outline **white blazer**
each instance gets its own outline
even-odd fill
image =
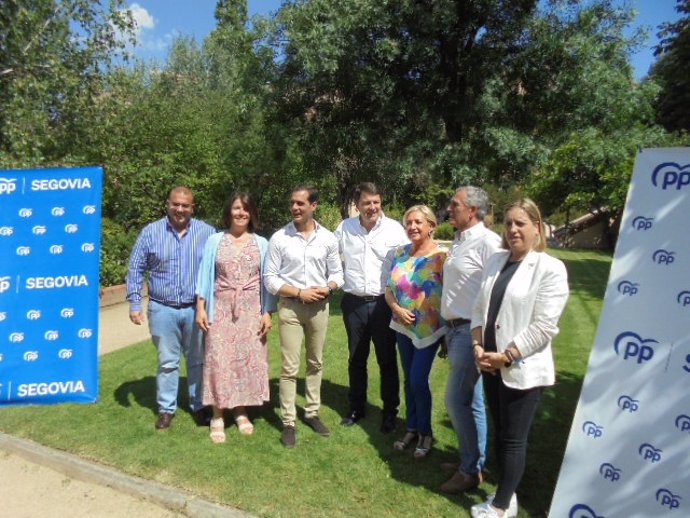
[[[502,353],[512,341],[524,358],[513,363],[511,367],[501,367],[501,374],[504,384],[509,387],[522,390],[540,386],[554,385],[555,371],[550,340],[559,332],[558,322],[568,298],[567,272],[563,262],[543,252],[531,251],[521,262],[508,285],[496,319],[495,330],[497,350]],[[474,306],[471,328],[485,327],[491,293],[497,278],[509,258],[510,251],[500,251],[490,257],[483,271],[481,287]]]

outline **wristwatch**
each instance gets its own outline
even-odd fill
[[[329,285],[328,286],[329,297],[334,293],[334,289]]]

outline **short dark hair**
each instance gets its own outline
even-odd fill
[[[176,186],[171,189],[168,194],[167,201],[171,198],[173,194],[178,193],[183,194],[181,195],[190,196],[194,201],[194,195],[191,189],[185,186]]]
[[[299,184],[294,187],[291,192],[293,193],[302,191],[306,191],[308,194],[308,200],[310,204],[315,203],[319,201],[319,191],[315,186],[306,184]]]
[[[230,195],[224,203],[222,215],[222,222],[225,227],[229,229],[232,223],[231,210],[235,200],[239,199],[245,209],[250,215],[250,220],[248,226],[248,231],[253,232],[259,228],[259,221],[257,207],[253,199],[248,193],[241,191],[236,191]]]
[[[362,194],[377,195],[382,197],[382,192],[377,185],[372,182],[362,182],[355,187],[354,194],[353,198],[355,203],[358,203]]]

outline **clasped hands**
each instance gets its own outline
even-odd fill
[[[313,287],[301,289],[299,290],[297,298],[303,303],[312,303],[327,299],[330,293],[328,286],[313,286]]]
[[[494,352],[486,352],[480,345],[475,345],[473,348],[474,357],[476,366],[480,371],[487,372],[494,374],[505,364],[505,359],[502,353]]]

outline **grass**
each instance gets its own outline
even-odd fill
[[[346,339],[337,300],[331,306],[328,338],[324,358],[322,419],[332,428],[331,438],[322,438],[300,423],[298,427],[298,446],[288,451],[279,444],[280,422],[277,400],[277,381],[280,363],[277,332],[269,337],[272,401],[253,412],[255,431],[253,436],[241,436],[235,427],[228,428],[228,441],[222,445],[212,445],[206,428],[196,427],[190,415],[180,409],[169,431],[154,432],[156,352],[149,341],[109,354],[101,359],[100,401],[93,405],[66,404],[54,406],[9,407],[0,409],[0,430],[118,468],[125,472],[175,486],[262,516],[352,516],[468,517],[470,507],[495,489],[493,477],[477,492],[459,496],[446,496],[437,490],[445,478],[438,468],[439,462],[456,460],[457,444],[442,400],[448,368],[446,360],[435,360],[431,383],[434,397],[433,426],[438,441],[430,458],[416,462],[409,452],[394,452],[391,446],[396,434],[383,436],[378,430],[380,420],[377,370],[372,351],[369,368],[371,374],[368,415],[361,425],[346,429],[337,424],[347,408],[347,352]],[[546,516],[550,502],[595,333],[610,265],[610,256],[591,251],[552,251],[566,262],[570,278],[571,294],[555,347],[558,381],[545,395],[532,431],[526,472],[519,492],[521,518]],[[304,383],[298,383],[298,394],[304,394]],[[487,467],[495,472],[493,458]]]

